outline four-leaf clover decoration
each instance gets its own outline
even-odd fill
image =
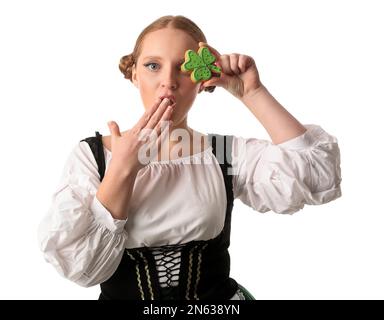
[[[195,83],[208,80],[214,75],[220,75],[221,69],[214,64],[216,57],[211,53],[207,47],[200,47],[197,53],[192,50],[187,50],[185,53],[185,62],[181,66],[181,70],[184,72],[191,72],[191,80]]]

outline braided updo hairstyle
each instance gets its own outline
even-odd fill
[[[169,27],[182,30],[189,34],[196,42],[203,42],[207,43],[206,37],[198,26],[191,20],[183,16],[179,15],[175,16],[170,15],[161,17],[153,22],[144,29],[141,33],[137,39],[133,52],[120,58],[119,69],[123,73],[124,77],[132,82],[132,67],[136,62],[140,54],[141,46],[145,36],[149,33],[158,30]],[[216,86],[209,86],[204,89],[204,91],[213,92]]]

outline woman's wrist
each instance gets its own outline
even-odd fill
[[[268,92],[267,88],[260,82],[260,85],[255,89],[249,92],[243,96],[240,100],[247,106],[254,104],[255,100],[260,96],[262,92]]]
[[[128,179],[136,176],[138,172],[141,169],[127,165],[126,163],[124,164],[116,160],[114,161],[112,157],[108,169],[111,173],[113,176],[122,178],[123,179]]]

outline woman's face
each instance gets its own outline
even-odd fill
[[[150,108],[158,97],[169,97],[176,103],[174,111],[171,118],[175,127],[182,123],[200,90],[201,83],[196,84],[191,81],[189,74],[182,72],[180,67],[184,60],[185,51],[189,49],[198,51],[198,43],[189,35],[185,32],[181,30],[170,28],[164,28],[150,33],[146,35],[143,41],[140,54],[136,63],[132,71],[132,80],[134,84],[139,90],[145,109]]]

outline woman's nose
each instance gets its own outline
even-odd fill
[[[163,84],[162,86],[166,88],[168,88],[172,90],[175,90],[177,88],[177,84],[175,83],[168,83],[170,84],[163,83]]]
[[[177,88],[177,83],[174,79],[173,81],[163,81],[162,83],[162,87],[167,88],[168,90],[168,88],[173,90]]]
[[[162,83],[162,87],[163,87],[171,89],[176,89],[178,85],[177,78],[176,80],[176,75],[172,72],[168,72],[163,75]]]

